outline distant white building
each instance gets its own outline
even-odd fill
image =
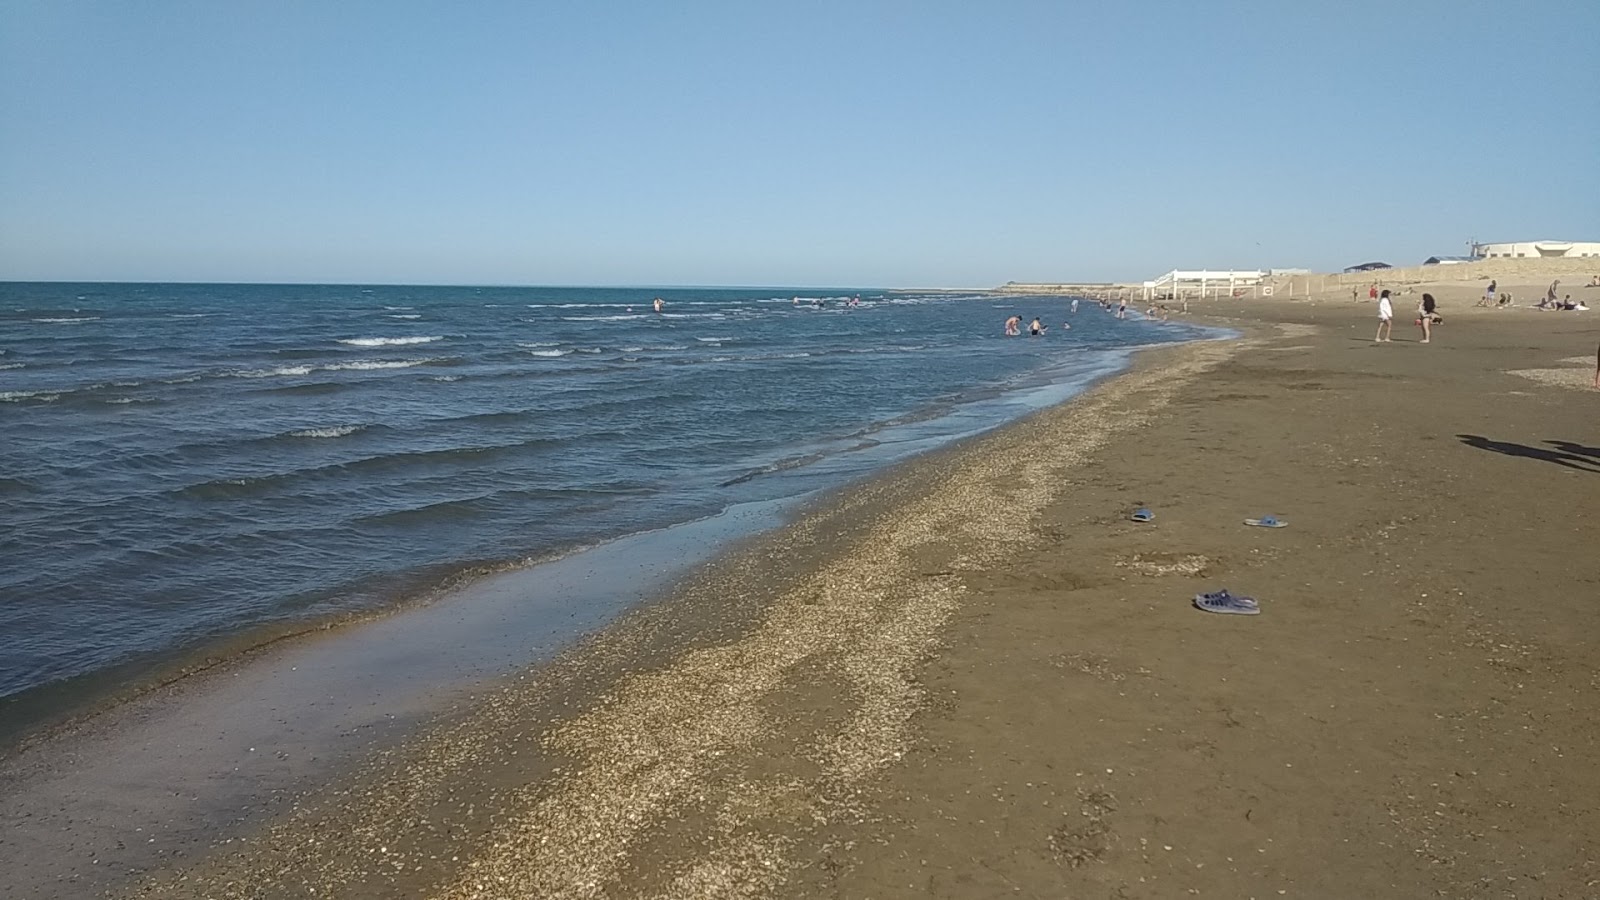
[[[1540,241],[1473,244],[1473,258],[1488,258],[1559,258],[1600,257],[1600,242],[1578,242],[1545,240]]]

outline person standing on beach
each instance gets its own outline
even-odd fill
[[[1005,336],[1018,336],[1020,332],[1021,317],[1020,314],[1014,314],[1005,320],[1004,329]]]
[[[1390,290],[1384,289],[1378,299],[1378,310],[1380,322],[1374,342],[1390,342],[1392,338],[1392,323],[1393,311],[1390,299]]]
[[[1558,279],[1553,281],[1547,290],[1546,301],[1552,305],[1557,303],[1557,288],[1561,281]]]
[[[1378,292],[1377,283],[1373,282],[1369,287],[1369,301],[1378,299]]]
[[[1497,280],[1491,280],[1485,291],[1485,297],[1486,305],[1492,306],[1495,305],[1497,290]]]
[[[1418,308],[1418,324],[1422,331],[1421,343],[1430,343],[1432,325],[1436,307],[1435,298],[1429,293],[1423,293]]]

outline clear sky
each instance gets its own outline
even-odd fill
[[[991,286],[1007,280],[1141,280],[1172,268],[1340,267],[1373,259],[1412,265],[1433,254],[1464,254],[1467,240],[1600,239],[1600,3],[1401,0],[906,2],[543,2],[0,0],[0,279],[525,284]]]

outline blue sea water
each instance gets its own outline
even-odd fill
[[[505,288],[8,283],[0,292],[0,702],[132,662],[161,658],[266,623],[306,620],[399,602],[467,567],[553,555],[605,539],[711,515],[734,503],[788,496],[842,483],[889,463],[1059,401],[1124,366],[1131,346],[1198,337],[1186,325],[1115,319],[1088,302],[1073,316],[1068,299],[882,290]],[[1054,326],[1041,338],[1004,338],[1000,322],[1014,311]]]

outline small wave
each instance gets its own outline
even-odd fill
[[[602,348],[596,347],[589,348],[577,348],[575,352],[587,354],[598,354],[604,352]]]
[[[442,340],[444,336],[425,336],[421,337],[368,337],[349,339],[339,339],[338,343],[354,346],[368,347],[377,346],[398,346],[424,344]]]
[[[90,317],[56,317],[34,318],[30,321],[37,323],[50,324],[77,324],[96,321],[100,321],[101,317],[95,316]]]
[[[258,378],[282,376],[301,376],[311,374],[317,367],[309,365],[280,367],[272,369],[254,370],[236,373],[238,377],[249,378]]]
[[[566,316],[560,317],[564,321],[617,321],[634,320],[647,318],[646,314],[619,314],[617,315],[581,316]]]
[[[109,404],[116,405],[122,405],[153,402],[153,398],[120,397],[104,401]]]
[[[395,311],[406,311],[415,309],[411,306],[386,306],[382,307],[386,310]]]
[[[747,472],[723,482],[719,486],[725,487],[741,484],[762,476],[806,466],[826,458],[826,454],[818,452],[784,459]]]
[[[342,371],[353,370],[357,371],[407,368],[438,363],[448,360],[446,358],[429,358],[414,360],[377,360],[355,361],[344,363],[334,363],[320,368],[325,371]]]
[[[696,337],[697,341],[709,343],[715,343],[719,344],[733,340],[732,338],[724,337]]]
[[[553,358],[560,357],[568,355],[571,351],[563,350],[530,350],[529,353],[533,356]]]
[[[559,342],[549,341],[541,342],[518,342],[517,346],[530,349],[545,348],[559,346]]]
[[[432,376],[429,380],[440,382],[452,382],[461,380],[462,376],[456,375],[444,375],[440,376]]]
[[[421,318],[420,314],[391,314],[386,317],[401,320],[413,320]]]
[[[19,402],[27,400],[34,400],[40,402],[51,402],[61,397],[61,392],[43,391],[5,391],[0,393],[0,402]]]
[[[241,372],[235,373],[238,378],[291,377],[305,376],[318,372],[400,369],[428,365],[435,365],[455,361],[450,357],[430,357],[430,358],[406,360],[359,360],[321,365],[304,364]]]
[[[366,426],[362,425],[345,425],[306,429],[289,432],[287,436],[302,438],[334,438],[346,436],[364,430]]]
[[[0,364],[0,370],[10,370],[24,368],[27,364],[19,362],[11,363]]]

